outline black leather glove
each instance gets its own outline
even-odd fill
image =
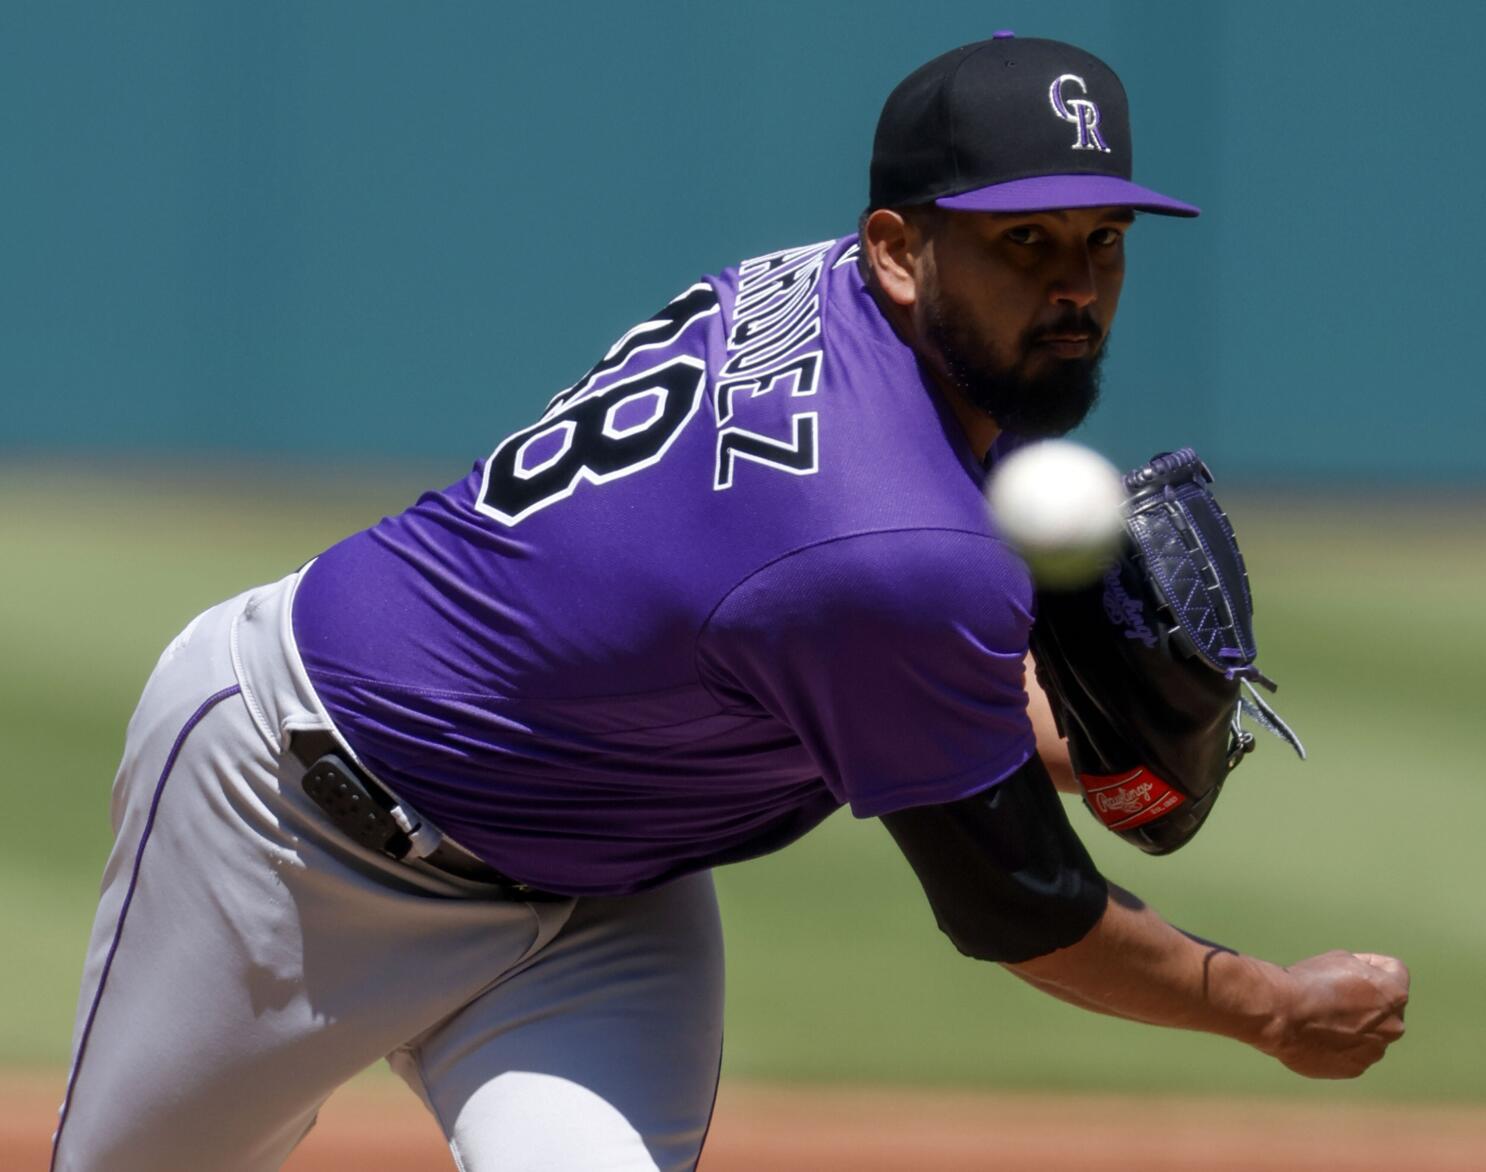
[[[1250,590],[1244,563],[1228,519],[1209,490],[1212,475],[1191,448],[1161,454],[1126,475],[1125,540],[1120,557],[1099,582],[1070,592],[1039,589],[1032,645],[1039,680],[1048,695],[1090,810],[1104,825],[1150,854],[1166,854],[1187,843],[1206,820],[1227,776],[1254,746],[1254,736],[1239,723],[1243,713],[1305,755],[1302,744],[1252,687],[1275,687],[1256,667]]]

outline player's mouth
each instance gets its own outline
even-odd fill
[[[1058,359],[1069,360],[1089,358],[1098,350],[1104,332],[1091,313],[1084,309],[1069,309],[1030,331],[1028,352]]]
[[[1089,332],[1060,332],[1038,335],[1033,344],[1037,350],[1060,358],[1073,359],[1085,357],[1091,354],[1097,343],[1097,335]]]

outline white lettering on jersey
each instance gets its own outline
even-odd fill
[[[729,358],[718,374],[715,397],[718,432],[714,490],[732,488],[739,459],[796,475],[810,475],[819,470],[819,413],[805,410],[790,413],[788,437],[752,430],[732,422],[739,405],[776,391],[795,399],[816,393],[823,353],[818,349],[801,350],[819,336],[821,327],[819,286],[824,272],[824,257],[835,242],[826,242],[760,256],[741,264],[733,324],[728,337]]]

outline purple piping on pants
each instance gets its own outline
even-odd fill
[[[152,830],[165,785],[187,737],[208,712],[222,701],[241,692],[239,685],[233,685],[214,694],[204,701],[185,723],[171,748],[154,791],[149,812],[136,853],[128,889],[121,907],[113,938],[88,1015],[69,1078],[57,1130],[54,1136],[50,1168],[54,1172],[62,1134],[72,1102],[73,1093],[85,1054],[93,1025],[121,938],[126,918],[139,878],[143,856]]]
[[[724,1046],[720,1045],[719,1050],[717,1076],[714,1082],[714,1091],[707,1121],[705,1126],[701,1145],[698,1150],[698,1159],[693,1165],[693,1172],[699,1167],[701,1156],[715,1118],[715,1110],[720,1084],[720,1079]]]

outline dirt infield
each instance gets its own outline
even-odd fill
[[[1480,1172],[1486,1168],[1486,1108],[1413,1108],[1372,1105],[1293,1106],[1269,1101],[1223,1102],[1187,1100],[769,1087],[729,1084],[724,1087],[700,1172],[969,1172],[1336,1172]],[[417,1172],[454,1169],[437,1130],[410,1094],[388,1080],[357,1083],[331,1099],[314,1131],[285,1167],[290,1172]],[[49,1076],[0,1078],[0,1169],[45,1169],[60,1079]]]

